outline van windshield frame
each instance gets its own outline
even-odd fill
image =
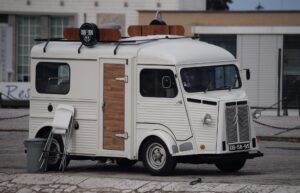
[[[241,88],[242,84],[240,76],[239,71],[236,65],[232,64],[227,64],[225,65],[204,66],[190,67],[185,67],[180,70],[181,80],[185,91],[189,93],[199,92],[203,92],[219,90],[226,90],[237,89]]]

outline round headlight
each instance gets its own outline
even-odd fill
[[[255,110],[252,115],[253,118],[256,119],[260,118],[261,116],[261,111],[257,110]]]

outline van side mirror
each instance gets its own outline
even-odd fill
[[[250,80],[251,75],[250,74],[250,69],[245,69],[246,71],[246,79],[249,80]]]

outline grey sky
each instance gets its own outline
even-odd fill
[[[265,10],[300,10],[300,0],[233,0],[233,3],[228,5],[230,5],[230,10],[255,10],[255,8],[259,3],[260,2],[262,6],[263,6]]]

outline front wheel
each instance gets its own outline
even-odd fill
[[[228,173],[232,172],[236,172],[240,170],[245,164],[246,160],[244,159],[240,159],[236,160],[228,160],[221,162],[219,162],[215,164],[217,168],[223,172]]]
[[[176,161],[174,157],[171,156],[166,146],[163,142],[163,141],[158,138],[150,138],[150,139],[146,141],[143,147],[142,157],[144,166],[149,172],[153,175],[163,176],[168,175],[173,171],[176,166]]]

